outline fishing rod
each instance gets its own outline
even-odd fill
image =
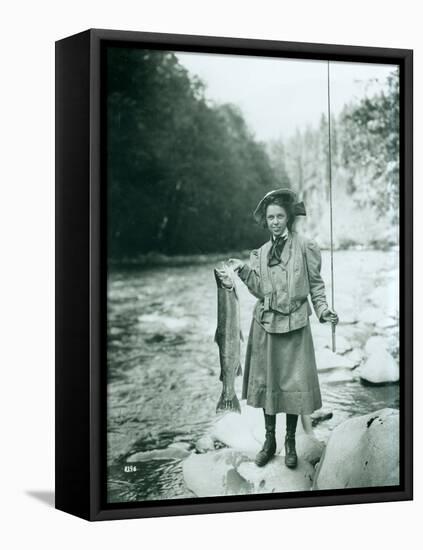
[[[328,164],[329,186],[330,216],[330,246],[331,268],[331,303],[332,311],[335,311],[334,306],[334,281],[333,258],[333,215],[332,192],[332,170],[331,147],[331,119],[330,96],[330,62],[328,59],[327,66],[327,84],[328,116]],[[336,353],[336,328],[335,324],[331,323],[332,331],[332,351]]]

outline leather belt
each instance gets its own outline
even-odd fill
[[[295,300],[296,303],[297,301],[297,306],[290,310],[289,313],[284,313],[277,310],[274,310],[270,308],[270,300],[271,294],[264,296],[263,303],[263,309],[261,313],[261,319],[263,318],[263,314],[268,311],[273,311],[271,312],[277,313],[284,316],[288,316],[290,315],[297,310],[306,302],[307,302],[307,297],[299,301]]]

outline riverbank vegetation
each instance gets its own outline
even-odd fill
[[[108,50],[107,71],[107,158],[108,256],[111,261],[133,260],[150,256],[196,255],[250,249],[262,243],[267,234],[252,221],[252,211],[260,198],[271,189],[291,186],[305,203],[307,211],[306,228],[323,246],[327,246],[329,233],[328,188],[328,142],[327,117],[323,114],[319,127],[300,130],[289,140],[264,143],[257,140],[239,108],[232,104],[216,104],[207,98],[206,85],[186,70],[172,52],[138,49],[112,48]],[[356,246],[385,248],[398,243],[399,113],[397,73],[392,73],[383,91],[346,106],[340,115],[332,118],[332,166],[334,197],[334,235],[336,248]]]

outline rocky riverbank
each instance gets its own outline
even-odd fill
[[[110,280],[108,322],[108,492],[110,502],[180,498],[192,496],[184,476],[189,463],[200,465],[202,460],[212,460],[213,456],[237,456],[240,452],[247,457],[246,464],[235,469],[253,487],[260,486],[262,479],[257,480],[248,463],[259,449],[263,429],[261,412],[244,406],[241,426],[238,419],[214,417],[220,391],[218,350],[213,340],[216,324],[216,291],[212,264],[194,266],[120,270],[113,272]],[[308,441],[313,456],[308,460],[302,450],[301,460],[314,465],[337,427],[350,420],[387,408],[399,409],[398,288],[398,258],[390,253],[377,251],[340,251],[335,254],[335,307],[341,319],[336,331],[336,353],[331,350],[331,327],[319,323],[314,315],[310,316],[324,407],[315,413],[304,429],[299,426],[298,445]],[[242,332],[247,337],[255,300],[243,285],[239,284]],[[330,258],[323,252],[322,274],[330,297]],[[284,414],[278,417],[278,436],[281,440],[284,429]],[[241,380],[239,376],[236,388],[239,397]],[[241,351],[244,359],[245,343]],[[203,477],[209,472],[203,469]]]
[[[207,435],[210,444],[209,448],[204,448],[205,439],[200,440],[195,453],[186,458],[183,463],[184,480],[189,490],[198,497],[267,493],[397,485],[399,481],[399,414],[397,410],[387,408],[343,422],[332,432],[327,442],[320,441],[310,429],[306,432],[302,423],[298,426],[297,441],[298,466],[294,469],[287,468],[284,463],[283,435],[285,428],[283,420],[285,415],[278,415],[277,423],[278,447],[276,456],[264,467],[256,467],[253,457],[263,444],[263,420],[261,411],[243,407],[242,414],[228,413],[218,420]],[[224,443],[224,448],[214,449]]]

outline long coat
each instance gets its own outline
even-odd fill
[[[325,322],[321,314],[328,308],[323,280],[320,274],[321,264],[321,252],[316,242],[299,235],[295,232],[288,232],[288,236],[282,252],[280,264],[270,267],[267,260],[272,241],[266,243],[258,249],[251,252],[249,265],[245,265],[238,274],[250,291],[258,299],[254,309],[246,353],[242,395],[249,405],[264,408],[267,414],[282,412],[294,414],[309,414],[322,406],[314,348],[309,320],[312,311],[308,299],[310,295],[314,310],[320,322]]]

